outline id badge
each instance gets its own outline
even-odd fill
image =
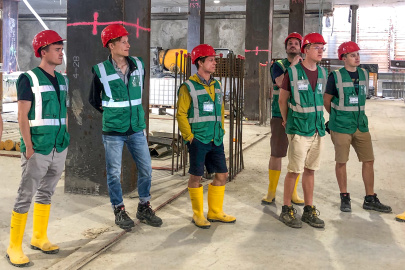
[[[322,83],[318,83],[317,86],[317,92],[318,94],[322,94],[323,90],[322,92]]]
[[[208,102],[204,102],[203,105],[203,111],[206,112],[213,112],[214,110],[214,104],[212,102],[206,101]]]
[[[304,80],[300,80],[297,82],[298,88],[299,91],[308,90],[308,81]]]
[[[349,99],[349,103],[352,104],[358,104],[358,96],[350,96]]]

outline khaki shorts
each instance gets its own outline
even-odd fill
[[[288,142],[287,134],[285,133],[285,129],[282,125],[282,118],[277,118],[275,117],[270,120],[271,132],[270,144],[271,150],[271,156],[281,158],[286,156],[287,154]]]
[[[373,147],[372,146],[371,136],[369,132],[361,132],[357,129],[354,134],[348,134],[331,131],[331,138],[335,148],[335,161],[339,163],[346,163],[349,159],[350,145],[352,145],[357,155],[360,162],[374,161]]]
[[[312,136],[303,136],[295,134],[287,134],[289,142],[288,156],[289,162],[287,168],[288,172],[297,173],[302,173],[305,168],[312,170],[318,170],[320,167],[320,156],[323,146],[323,138],[317,133]]]

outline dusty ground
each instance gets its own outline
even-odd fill
[[[285,173],[285,168],[281,177],[275,206],[260,206],[260,201],[267,187],[267,165],[269,153],[268,140],[264,140],[245,152],[247,169],[237,176],[234,182],[227,184],[225,204],[225,211],[238,217],[235,225],[215,224],[208,230],[197,229],[190,221],[192,213],[189,199],[187,194],[164,208],[159,214],[165,222],[162,228],[153,228],[142,225],[109,250],[84,267],[84,269],[98,269],[105,264],[114,269],[132,268],[151,269],[279,269],[403,269],[405,250],[405,225],[394,220],[394,214],[383,214],[362,210],[364,188],[361,178],[361,167],[352,151],[348,168],[349,182],[349,189],[352,195],[353,213],[341,213],[339,209],[339,193],[334,173],[333,146],[328,135],[325,141],[325,150],[322,155],[322,169],[316,173],[315,201],[326,224],[326,229],[315,229],[305,224],[302,229],[291,229],[277,220],[282,204],[283,181]],[[376,158],[376,191],[383,202],[391,205],[395,213],[405,211],[405,188],[403,163],[405,159],[403,138],[405,133],[405,107],[402,102],[386,101],[370,101],[367,106]],[[302,214],[302,207],[297,212]],[[284,160],[283,168],[288,161]]]
[[[142,224],[135,227],[133,231],[122,236],[116,244],[83,267],[83,269],[206,269],[210,267],[217,269],[368,269],[403,269],[405,254],[405,224],[394,221],[395,213],[405,212],[404,175],[405,146],[403,142],[405,133],[405,106],[403,101],[370,100],[367,104],[367,108],[376,159],[375,169],[376,179],[375,189],[382,202],[392,206],[394,213],[386,215],[361,209],[365,190],[361,178],[361,166],[352,150],[348,166],[349,188],[352,199],[352,213],[342,213],[339,209],[339,192],[334,173],[334,150],[328,134],[325,140],[325,150],[322,155],[322,166],[315,176],[315,202],[326,224],[325,229],[316,229],[304,224],[302,229],[291,229],[277,220],[281,210],[286,161],[284,160],[275,206],[261,206],[260,201],[267,189],[268,177],[267,167],[270,151],[268,137],[245,151],[245,170],[237,176],[235,180],[227,185],[224,210],[238,218],[235,224],[213,224],[209,230],[198,229],[191,222],[192,210],[187,193],[157,212],[164,221],[162,228],[153,228]],[[63,194],[63,181],[61,181],[55,198],[49,231],[50,238],[61,245],[62,252],[55,256],[47,255],[32,251],[28,248],[32,222],[29,218],[24,240],[24,250],[33,262],[31,269],[42,269],[57,265],[68,265],[72,256],[87,256],[86,250],[99,250],[103,245],[102,238],[121,233],[113,224],[107,198]],[[2,203],[0,207],[0,253],[4,254],[8,244],[9,217],[19,179],[19,159],[0,157],[0,178]],[[157,197],[153,205],[158,205],[186,186],[186,179],[176,175],[163,177],[155,185]],[[264,134],[268,128],[251,126],[251,134]],[[8,265],[4,258],[0,258],[0,269],[15,269]],[[136,200],[129,200],[130,215],[134,216]],[[205,189],[205,212],[207,212],[206,193]],[[300,206],[298,214],[303,213]],[[301,187],[298,192],[302,197]]]

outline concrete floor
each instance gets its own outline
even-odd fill
[[[302,229],[291,229],[277,220],[281,210],[284,178],[287,159],[283,159],[283,166],[275,206],[261,206],[260,201],[267,189],[268,178],[269,136],[245,151],[245,170],[237,176],[235,180],[227,185],[224,210],[238,218],[235,224],[213,224],[209,230],[198,229],[191,222],[192,210],[187,192],[157,212],[164,221],[162,228],[154,228],[141,224],[125,234],[114,226],[107,198],[64,194],[62,180],[55,196],[49,231],[50,238],[61,245],[61,252],[57,255],[47,255],[32,251],[28,248],[32,222],[29,218],[24,240],[24,250],[33,262],[31,269],[64,269],[74,261],[93,253],[115,237],[120,237],[118,242],[85,265],[82,269],[204,269],[211,267],[218,269],[356,269],[403,269],[405,262],[405,224],[394,221],[395,214],[405,211],[405,188],[403,163],[405,159],[405,145],[403,141],[405,130],[405,106],[403,101],[370,100],[366,102],[376,159],[375,168],[376,181],[375,190],[382,202],[392,206],[394,213],[388,215],[362,210],[364,188],[361,178],[361,166],[352,150],[348,167],[349,189],[352,199],[352,213],[342,213],[339,209],[339,192],[334,173],[334,150],[329,135],[326,136],[321,169],[316,173],[314,200],[326,224],[325,229],[316,229],[304,224]],[[19,179],[19,159],[0,157],[1,185],[0,195],[3,199],[0,208],[0,253],[4,255],[8,242],[9,218]],[[186,187],[186,177],[165,175],[154,184],[154,206],[159,205]],[[268,131],[268,127],[248,126],[251,134],[262,134]],[[136,200],[128,200],[130,215],[134,216]],[[5,258],[0,258],[0,269],[15,269],[7,264]],[[206,192],[205,188],[205,211],[207,211]],[[300,206],[297,214],[303,213]],[[302,188],[298,191],[302,197]]]

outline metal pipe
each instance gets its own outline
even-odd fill
[[[178,150],[176,166],[177,172],[181,166],[179,168],[179,159],[182,152],[180,149],[180,139],[181,141],[181,146],[183,146],[183,141],[180,136],[180,133],[179,128],[178,126],[177,133],[178,133],[177,140],[177,150]],[[179,76],[179,84],[181,87],[182,81],[182,72],[183,54],[183,50],[181,50],[180,53],[180,63]],[[177,76],[176,79],[177,81]],[[177,65],[177,62],[176,63]]]
[[[233,95],[233,90],[232,79],[233,73],[232,75],[233,54],[228,54],[229,74],[230,94],[229,92],[230,112],[230,130],[229,134],[230,138],[229,147],[229,179],[232,180],[233,178],[234,171],[233,170],[233,141],[234,121],[234,116]]]
[[[186,171],[186,147],[187,147],[185,143],[184,145],[184,141],[183,139],[182,150],[183,152],[182,157],[183,175],[184,177],[186,173],[185,169]],[[184,61],[185,69],[184,67],[185,72],[184,77],[183,76],[185,82],[185,80],[186,76],[188,72],[189,65],[188,64],[188,54],[185,54],[184,57]]]
[[[173,132],[172,151],[172,164],[171,173],[173,176],[174,172],[174,149],[176,137],[176,128],[175,130],[176,124],[176,110],[177,106],[176,102],[177,98],[177,66],[175,69],[175,77],[174,96],[174,103],[173,122]],[[177,51],[175,55],[175,62],[177,65],[178,55],[179,54]],[[178,148],[177,151],[178,153]]]
[[[243,56],[241,67],[241,95],[242,93],[241,100],[242,103],[241,106],[242,113],[241,122],[243,121],[243,117],[244,113],[243,114],[244,102],[244,71],[245,63],[245,59]],[[240,145],[240,146],[242,150],[243,133],[243,125],[242,123],[241,128]],[[244,169],[243,151],[243,149],[241,153],[240,159],[241,157],[241,168]]]

